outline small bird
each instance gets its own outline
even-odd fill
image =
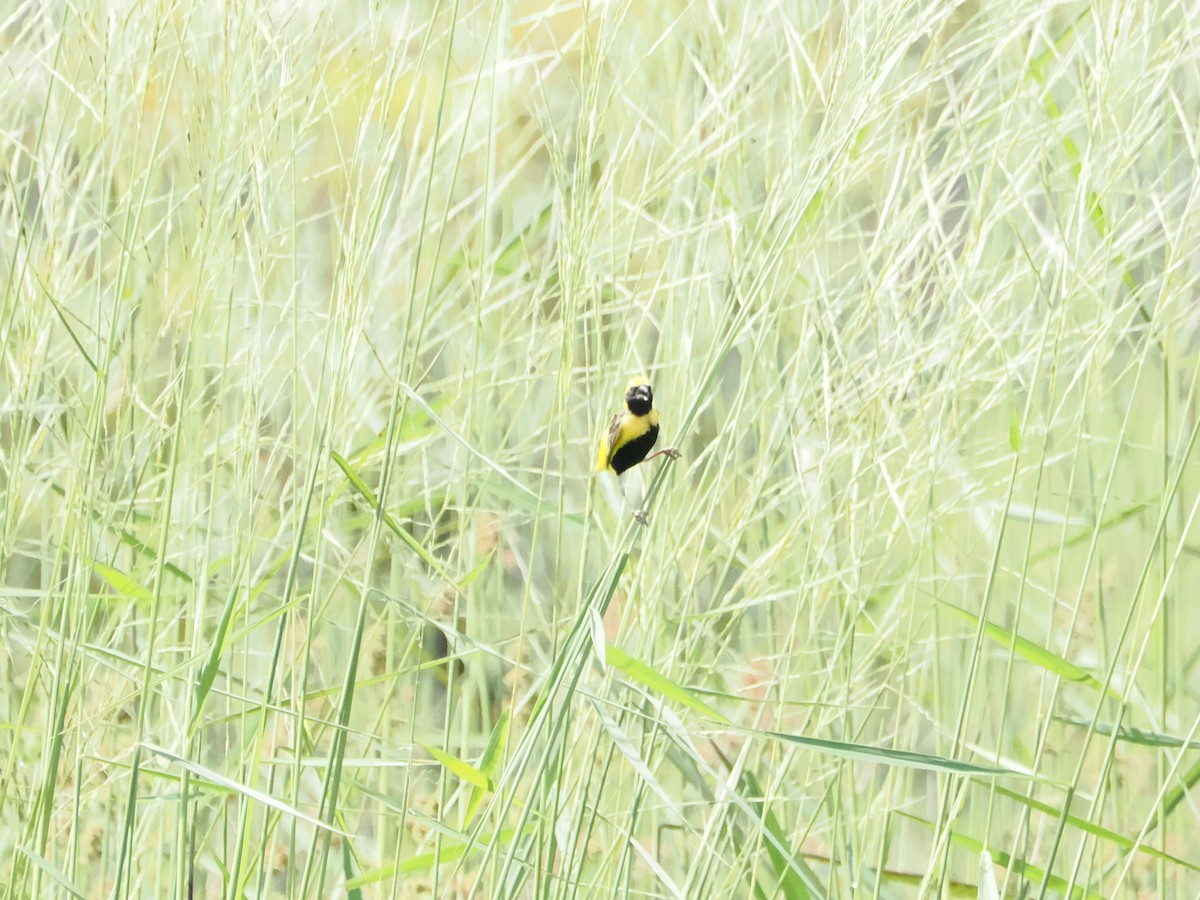
[[[681,457],[677,448],[666,448],[649,455],[657,440],[659,428],[659,416],[653,405],[653,394],[650,385],[634,379],[630,384],[625,397],[625,410],[613,416],[606,434],[599,441],[595,472],[610,471],[619,475],[636,465],[662,455],[675,459]],[[634,515],[638,521],[645,524],[645,513],[640,511]]]

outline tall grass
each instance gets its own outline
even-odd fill
[[[1200,15],[1186,2],[669,3],[46,4],[16,0],[0,24],[0,298],[0,881],[3,897],[1192,896],[1200,889],[1200,703],[1197,515]],[[633,374],[651,378],[668,440],[684,457],[638,471],[649,528],[590,469],[593,443]]]

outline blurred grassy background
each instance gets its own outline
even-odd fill
[[[1200,13],[1184,2],[662,3],[30,3],[0,13],[0,264],[0,642],[0,879],[5,897],[944,896],[1190,896],[1200,891],[1197,570],[1197,284]],[[647,466],[647,530],[589,472],[595,441],[632,375],[648,374],[679,462]]]

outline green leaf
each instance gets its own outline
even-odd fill
[[[59,888],[68,894],[81,900],[86,900],[86,895],[75,886],[63,871],[38,854],[24,846],[17,846],[17,851],[23,854],[49,878],[57,884]]]
[[[664,696],[722,724],[733,725],[726,717],[682,687],[678,685],[665,676],[613,645],[609,644],[605,647],[606,659],[609,665],[623,672],[631,678],[651,688]]]
[[[808,747],[834,756],[866,762],[964,775],[989,777],[1004,776],[1027,778],[1028,774],[1013,772],[1003,768],[966,762],[910,751],[877,747],[736,726],[726,717],[665,676],[616,647],[608,644],[606,652],[608,664],[666,697],[688,707],[709,718],[744,733]]]
[[[130,531],[122,528],[116,528],[103,511],[92,504],[88,504],[85,508],[92,521],[100,525],[107,531],[114,532],[121,542],[136,552],[139,557],[157,561],[157,551],[149,547]],[[195,581],[188,573],[169,561],[163,561],[163,567],[165,571],[191,584]],[[65,499],[67,495],[66,490],[56,482],[51,482],[48,487],[59,496]]]
[[[1010,647],[1024,659],[1064,679],[1087,686],[1098,691],[1104,691],[1103,684],[1089,671],[1065,660],[1060,656],[997,625],[987,622],[984,626],[984,633],[996,643],[1006,648]],[[965,610],[944,601],[938,601],[943,607],[970,622],[978,628],[980,618]],[[1109,695],[1120,702],[1121,696],[1110,688]]]
[[[1050,544],[1042,550],[1030,557],[1030,562],[1035,563],[1051,557],[1057,557],[1067,548],[1090,540],[1094,533],[1101,533],[1134,517],[1151,507],[1151,502],[1139,502],[1103,520],[1096,526],[1083,528],[1077,531],[1058,544]]]
[[[1148,731],[1127,726],[1114,727],[1111,723],[1098,722],[1093,726],[1091,722],[1083,719],[1055,715],[1054,719],[1065,724],[1084,729],[1092,728],[1097,734],[1112,736],[1115,730],[1118,740],[1145,747],[1164,747],[1180,749],[1200,750],[1200,740],[1188,740],[1177,735]]]
[[[1067,813],[1053,805],[1036,800],[1026,795],[1005,788],[997,784],[992,788],[999,794],[1032,809],[1057,819],[1065,819],[1067,823],[1080,830],[1117,845],[1126,851],[1136,851],[1145,855],[1200,872],[1200,866],[1181,859],[1095,824],[1078,816]]]
[[[355,860],[350,841],[342,841],[342,853],[343,875],[347,882],[351,881],[355,876]],[[363,895],[360,888],[347,889],[347,900],[362,900]]]
[[[1019,452],[1021,448],[1021,437],[1020,426],[1015,406],[1010,409],[1009,438],[1010,448],[1015,452]]]
[[[511,719],[510,710],[505,709],[500,716],[489,737],[488,743],[481,759],[480,769],[489,779],[493,779],[498,770],[507,741]]]
[[[478,852],[489,848],[495,839],[502,845],[510,844],[514,839],[532,834],[534,829],[531,825],[523,830],[516,828],[507,828],[491,835],[484,836],[474,841],[452,842],[444,842],[437,852],[411,855],[398,865],[386,866],[347,881],[345,886],[348,891],[353,890],[400,875],[408,875],[432,870],[434,866],[457,861],[474,852]]]
[[[1182,776],[1177,776],[1177,783],[1164,796],[1161,804],[1161,808],[1165,816],[1170,816],[1178,805],[1189,798],[1193,787],[1200,781],[1200,759],[1197,759]]]
[[[235,610],[239,586],[235,582],[226,599],[216,633],[210,643],[209,653],[198,677],[192,719],[189,726],[189,735],[194,734],[207,698],[212,688],[220,669],[220,663]]]
[[[465,588],[478,578],[486,569],[488,565],[495,556],[495,549],[489,553],[467,573],[459,579],[459,587]]]
[[[779,889],[787,900],[807,900],[811,895],[807,886],[802,878],[802,874],[813,883],[820,884],[816,874],[794,853],[784,852],[790,845],[787,835],[774,813],[766,804],[765,799],[754,799],[749,801],[751,807],[769,838],[763,841],[776,876],[779,881]],[[742,772],[739,788],[742,794],[754,798],[765,798],[765,793],[753,773],[747,769]]]
[[[152,603],[154,598],[153,592],[139,583],[127,574],[111,566],[84,558],[96,574],[118,593],[130,599],[147,604]]]
[[[986,846],[981,842],[951,829],[949,835],[952,842],[978,855],[986,849],[996,862],[1005,868],[1016,872],[1026,879],[1040,881],[1046,879],[1046,873],[1042,868],[1026,862],[1020,858],[1015,858],[1006,853]],[[1069,883],[1061,877],[1050,875],[1046,882],[1048,887],[1060,893],[1066,893]],[[912,814],[895,809],[894,814],[934,830],[933,823]],[[1102,900],[1102,895],[1092,892],[1086,892],[1078,887],[1071,887],[1070,896],[1092,900]]]
[[[505,709],[492,731],[480,762],[479,770],[494,790],[495,779],[507,742],[511,718],[510,711]],[[469,800],[464,822],[464,828],[472,822],[490,788],[474,786]]]
[[[239,592],[236,578],[235,583],[227,596],[215,634],[210,642],[209,651],[197,679],[196,692],[192,717],[189,727],[189,737],[193,736],[200,721],[202,712],[220,669],[220,663],[227,645],[230,631],[235,614],[238,608],[237,600]],[[290,553],[286,552],[274,559],[257,584],[252,587],[249,594],[249,602],[253,602],[269,585],[290,558]]]
[[[494,787],[491,779],[476,767],[465,761],[434,746],[422,743],[418,744],[445,768],[460,779],[484,791],[490,790]]]
[[[405,529],[396,522],[387,511],[382,508],[375,494],[346,460],[335,451],[331,451],[331,457],[345,475],[350,483],[377,513],[387,527],[419,556],[428,566],[434,570],[449,583],[461,592],[459,587],[446,573],[444,569],[428,550]]]
[[[1015,772],[1004,768],[966,762],[944,757],[904,750],[815,738],[786,733],[751,729],[739,729],[749,733],[811,748],[834,756],[865,762],[930,771],[972,776],[1030,778],[1027,773]]]
[[[148,751],[172,762],[181,768],[224,789],[240,794],[270,808],[321,829],[346,838],[351,837],[346,832],[286,804],[272,796],[233,780],[201,765],[160,747],[143,743],[141,746]]]

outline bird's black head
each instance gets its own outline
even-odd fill
[[[632,414],[639,416],[647,415],[651,410],[653,403],[653,396],[651,388],[648,384],[635,384],[628,389],[625,400],[627,407]]]

